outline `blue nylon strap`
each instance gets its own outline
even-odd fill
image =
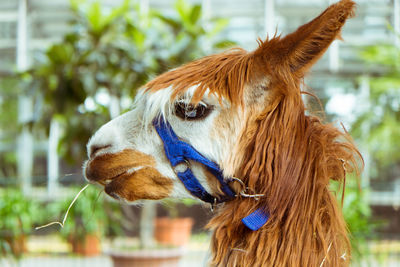
[[[196,161],[204,165],[217,179],[221,185],[221,190],[229,197],[234,198],[235,194],[229,186],[224,180],[222,172],[217,164],[211,161],[203,156],[189,144],[180,140],[174,132],[168,122],[165,121],[162,117],[158,117],[152,122],[158,134],[163,141],[165,153],[172,166],[174,167],[181,163],[183,163],[187,160],[191,160]],[[192,173],[192,179],[197,181],[197,180]],[[204,190],[205,191],[203,187],[197,189],[200,190]]]
[[[153,124],[164,145],[165,154],[173,168],[179,164],[184,163],[188,160],[192,160],[200,163],[204,165],[217,179],[220,182],[222,191],[226,194],[226,197],[217,199],[207,192],[194,175],[189,167],[183,172],[178,172],[177,175],[188,191],[194,196],[205,202],[213,204],[218,203],[225,202],[236,197],[236,195],[225,181],[223,177],[222,171],[217,164],[201,155],[198,151],[189,144],[180,140],[172,129],[169,123],[162,117],[157,117],[153,122]],[[268,213],[261,209],[258,209],[242,219],[243,224],[250,229],[254,231],[262,227],[267,221],[269,217]]]
[[[256,210],[249,215],[241,219],[241,220],[246,227],[254,231],[258,230],[259,229],[264,225],[265,225],[269,218],[269,213],[266,212],[262,209],[260,208]]]
[[[209,203],[213,203],[214,201],[214,197],[208,193],[200,183],[199,183],[197,179],[193,179],[194,175],[191,170],[188,168],[183,172],[181,172],[177,173],[178,178],[181,180],[185,187],[191,194],[204,201]]]

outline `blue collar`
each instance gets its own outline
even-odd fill
[[[189,144],[180,140],[175,133],[168,122],[161,116],[153,120],[153,124],[164,145],[165,154],[178,177],[189,192],[194,196],[205,202],[209,203],[213,205],[219,203],[225,202],[233,199],[237,196],[227,183],[232,181],[232,179],[224,179],[222,170],[219,167],[215,162],[211,161],[202,155],[194,148]],[[226,196],[220,197],[216,197],[207,192],[195,176],[192,171],[189,164],[189,160],[195,161],[205,166],[209,172],[213,174],[219,182],[222,190]],[[250,230],[257,230],[265,224],[269,218],[269,214],[262,209],[258,209],[241,220]],[[186,165],[186,170],[181,172],[176,170],[176,166],[181,164]]]

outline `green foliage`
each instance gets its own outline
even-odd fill
[[[0,79],[0,141],[4,146],[11,145],[15,142],[15,138],[17,134],[20,129],[16,126],[16,122],[18,119],[18,104],[17,102],[19,93],[18,86],[19,81],[13,77],[4,77]],[[7,177],[7,179],[16,176],[16,155],[14,150],[10,150],[8,151],[3,151],[0,154],[0,177]]]
[[[387,177],[391,179],[395,178],[395,166],[399,164],[400,160],[400,52],[400,48],[393,43],[382,43],[367,47],[361,52],[360,56],[366,64],[374,67],[377,72],[368,74],[368,77],[363,77],[360,79],[367,79],[370,88],[369,93],[369,99],[362,99],[369,102],[366,108],[358,113],[356,121],[352,125],[352,135],[360,141],[368,151],[371,156],[371,168],[372,177]],[[368,206],[368,192],[360,192],[352,189],[355,187],[350,184],[350,193],[345,199],[344,215],[351,231],[353,248],[356,259],[371,254],[368,250],[366,240],[375,237],[372,236],[373,230],[381,226],[382,222],[374,222],[370,219],[371,215]],[[400,38],[399,34],[394,33],[396,38]]]
[[[0,116],[0,127],[2,131],[6,130],[10,130],[9,125],[14,124],[17,120],[17,102],[19,91],[15,89],[18,88],[18,80],[11,77],[8,77],[0,79],[0,110],[1,114],[7,116]],[[17,129],[13,129],[14,131]]]
[[[155,16],[170,27],[167,29],[169,33],[163,41],[166,42],[166,47],[169,48],[169,54],[162,63],[162,66],[175,67],[192,60],[203,56],[211,52],[212,50],[224,48],[234,45],[234,42],[224,39],[219,41],[216,35],[227,26],[228,20],[224,19],[214,19],[209,23],[205,23],[202,20],[202,12],[201,5],[190,5],[187,1],[181,0],[175,1],[175,8],[176,12],[175,16],[166,16],[156,12]]]
[[[175,5],[175,15],[168,17],[154,10],[144,13],[137,1],[124,1],[121,6],[109,10],[103,7],[99,1],[83,1],[71,0],[71,8],[73,12],[72,31],[64,36],[62,42],[51,45],[33,68],[22,74],[26,90],[36,95],[37,103],[42,103],[41,113],[35,122],[36,132],[48,133],[51,119],[57,119],[64,130],[59,146],[62,156],[71,163],[81,163],[86,157],[85,144],[93,132],[112,117],[129,108],[137,89],[151,78],[169,69],[209,53],[215,48],[230,44],[232,42],[215,38],[226,24],[226,20],[214,20],[209,22],[206,29],[200,5],[190,5],[183,1],[177,1]],[[110,97],[117,100],[117,112],[110,112]]]
[[[163,206],[167,211],[170,218],[177,218],[180,216],[179,209],[179,204],[182,204],[188,207],[192,206],[199,203],[199,201],[194,199],[184,198],[186,199],[175,199],[169,198],[167,199],[163,199],[162,202]]]
[[[366,48],[361,54],[362,59],[368,64],[375,65],[380,65],[383,69],[382,73],[369,76],[370,94],[369,98],[370,104],[370,108],[362,112],[352,127],[354,135],[362,140],[366,140],[366,144],[374,158],[380,166],[387,166],[400,160],[400,69],[400,48],[392,44],[378,44]]]
[[[118,224],[112,222],[121,218],[122,214],[116,203],[109,203],[104,197],[101,190],[94,186],[90,186],[84,191],[83,191],[69,211],[68,216],[65,222],[64,227],[60,229],[61,236],[67,240],[83,240],[86,235],[96,235],[100,237],[110,233],[114,235],[123,232]],[[54,203],[49,205],[49,213],[48,220],[58,221],[62,220],[75,195],[63,201]],[[79,188],[75,190],[78,192]]]
[[[12,247],[12,242],[13,242],[29,235],[33,230],[34,224],[40,223],[43,219],[43,211],[35,201],[24,196],[22,192],[18,189],[9,187],[11,188],[7,188],[1,189],[0,194],[0,255],[11,255],[19,257],[21,251],[15,251]]]
[[[350,240],[352,248],[352,261],[353,265],[360,264],[363,259],[367,258],[370,253],[367,241],[373,238],[373,230],[377,227],[377,223],[371,220],[371,210],[368,203],[368,189],[360,189],[358,177],[352,174],[346,176],[347,178],[343,202],[342,211],[344,217],[350,234]],[[342,201],[341,197],[342,193],[342,189],[337,182],[332,182],[331,187],[337,195],[339,205],[342,205]]]

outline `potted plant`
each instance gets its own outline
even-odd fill
[[[19,258],[23,253],[27,252],[26,241],[27,236],[31,233],[34,223],[38,223],[42,218],[42,213],[38,203],[24,196],[18,188],[5,188],[0,190],[0,256],[12,256],[15,258]]]
[[[104,207],[104,198],[101,194],[101,191],[94,186],[90,186],[84,191],[83,191],[77,200],[69,211],[68,216],[64,224],[64,226],[60,231],[61,236],[68,242],[71,244],[72,252],[78,254],[88,256],[94,256],[99,254],[101,250],[100,240],[105,233],[107,225],[108,217],[109,217]],[[53,215],[56,214],[59,219],[67,210],[73,198],[72,197],[60,202],[50,205],[50,210]]]
[[[183,255],[183,252],[181,248],[171,247],[151,247],[147,248],[123,246],[125,247],[115,248],[109,254],[112,259],[114,267],[172,267],[179,266],[180,259]]]
[[[178,266],[181,258],[184,252],[180,247],[168,245],[170,246],[155,243],[153,237],[153,226],[150,222],[154,221],[155,215],[155,210],[156,203],[153,201],[149,201],[142,206],[140,217],[140,232],[139,243],[136,242],[132,243],[127,241],[114,244],[112,248],[108,253],[112,259],[114,267],[139,267]]]
[[[175,200],[169,199],[162,202],[168,211],[169,217],[164,217],[156,218],[155,211],[156,202],[152,201],[146,202],[141,211],[140,222],[140,241],[138,245],[135,245],[123,243],[116,246],[109,253],[115,267],[143,267],[150,266],[154,267],[161,266],[178,266],[180,260],[184,253],[182,246],[186,245],[190,239],[193,222],[193,218],[179,218],[179,203]],[[186,206],[190,206],[198,202],[189,198],[182,201]],[[148,223],[154,220],[154,226]],[[153,237],[157,242],[153,243]]]
[[[168,212],[168,216],[159,217],[154,220],[154,235],[155,239],[158,243],[166,245],[183,246],[187,245],[190,239],[192,227],[194,222],[192,218],[188,217],[179,217],[179,204],[176,200],[168,199],[163,201],[164,206]],[[196,203],[196,201],[192,199],[185,199],[181,201],[185,206],[190,206]]]

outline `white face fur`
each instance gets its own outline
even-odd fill
[[[220,165],[226,177],[233,175],[237,168],[236,155],[240,152],[238,146],[238,140],[247,118],[246,109],[232,109],[226,101],[222,100],[222,106],[217,97],[206,92],[197,107],[189,106],[191,97],[197,87],[190,87],[183,96],[174,101],[171,101],[172,88],[168,88],[154,92],[139,91],[135,99],[133,109],[102,126],[91,138],[87,146],[89,159],[86,163],[84,172],[88,180],[98,182],[106,186],[106,192],[116,198],[122,199],[129,202],[144,198],[153,199],[160,199],[166,197],[183,198],[192,197],[179,180],[164,153],[163,143],[152,125],[153,119],[161,115],[167,120],[178,137],[183,141],[188,143],[204,156]],[[202,166],[196,162],[191,162],[191,168],[196,177],[207,191],[213,194],[213,188]],[[134,174],[146,168],[155,170],[159,173],[152,181],[152,185],[146,190],[147,182],[145,177],[137,178]],[[107,187],[115,179],[119,178],[131,174],[131,182],[118,184],[118,187],[125,187],[120,190],[112,189],[111,194]],[[163,190],[158,194],[158,187],[165,186],[165,179],[170,180],[171,184],[167,183],[168,190]],[[117,157],[123,154],[123,150],[132,153],[127,163],[126,156]],[[139,189],[146,191],[151,190],[153,194],[149,196],[142,192],[134,192]],[[110,169],[110,173],[100,171]],[[142,160],[147,155],[149,160]],[[125,192],[130,189],[132,194]],[[141,185],[140,179],[144,180]]]

